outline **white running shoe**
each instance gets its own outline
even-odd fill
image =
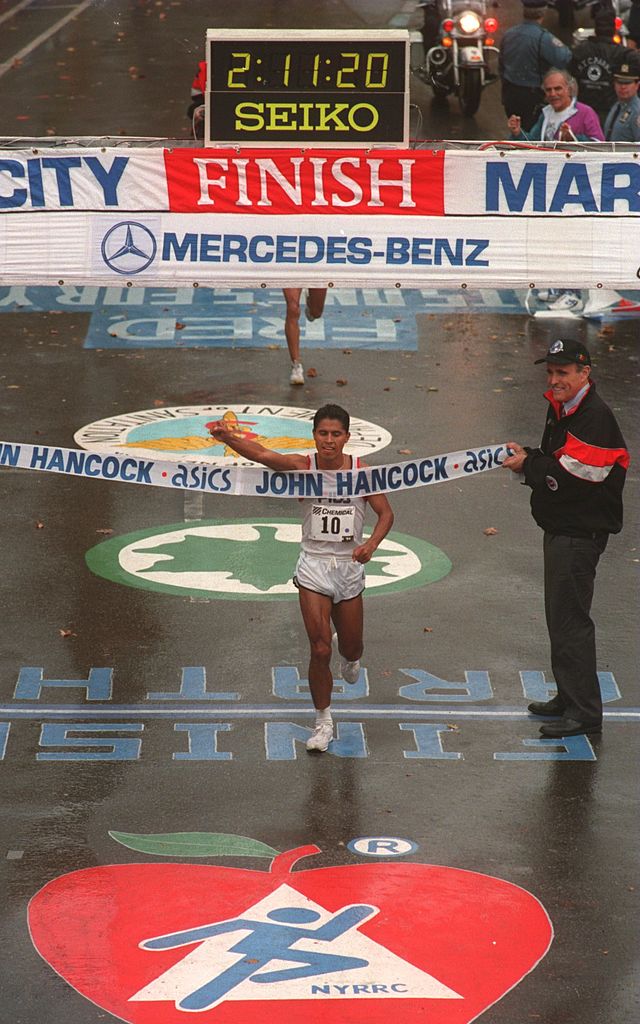
[[[562,314],[563,312],[576,313],[582,309],[584,304],[580,294],[574,291],[565,291],[553,302],[549,305],[549,310],[554,312]]]
[[[341,675],[344,681],[350,684],[354,684],[358,681],[360,672],[360,660],[351,661],[341,658],[340,664],[341,670]]]
[[[305,381],[304,376],[304,370],[302,364],[299,362],[293,362],[291,367],[290,380],[290,385],[304,385]]]
[[[536,293],[537,299],[543,302],[547,302],[552,301],[558,296],[558,289],[539,289]]]
[[[342,657],[339,652],[337,632],[332,632],[332,646],[334,650],[340,656],[340,674],[343,680],[351,685],[358,681],[360,672],[360,661],[358,660],[351,662]]]
[[[316,751],[325,752],[333,738],[333,726],[332,722],[322,722],[315,725],[313,732],[306,744],[307,751]]]

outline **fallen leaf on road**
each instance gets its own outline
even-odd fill
[[[35,524],[36,529],[42,529],[44,528],[44,524],[43,522],[38,520]]]
[[[348,383],[347,379],[343,378],[338,378],[335,383],[339,386],[344,386]]]
[[[406,455],[413,454],[412,450],[408,449],[401,449],[396,451],[399,453],[397,454],[401,454]]]
[[[114,533],[113,529],[109,528],[99,528],[94,531],[98,534],[105,535],[110,535]]]
[[[483,530],[484,535],[489,536],[493,536],[498,534],[498,530],[496,528],[492,527],[488,527]]]
[[[307,377],[312,378],[314,378],[318,376],[317,371],[315,368],[311,367],[306,372]]]
[[[65,638],[78,636],[77,634],[70,629],[59,629],[58,631],[61,637]]]

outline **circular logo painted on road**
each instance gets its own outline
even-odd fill
[[[122,452],[174,461],[183,461],[190,457],[195,461],[219,464],[251,464],[231,449],[211,437],[205,425],[212,420],[222,419],[251,439],[274,451],[295,454],[306,454],[315,448],[312,436],[312,426],[315,410],[293,407],[253,405],[207,405],[148,409],[94,422],[78,430],[74,438],[80,447],[94,451]],[[382,449],[391,442],[391,433],[374,423],[351,417],[350,440],[346,450],[354,456],[362,457]]]
[[[300,547],[301,524],[296,520],[251,519],[227,521],[207,520],[142,530],[102,542],[86,553],[88,567],[97,575],[124,585],[169,594],[214,599],[269,600],[294,599],[297,594],[292,578]],[[446,576],[451,571],[451,562],[441,550],[421,539],[393,532],[382,542],[366,568],[368,593],[373,595],[426,586]]]
[[[156,240],[149,228],[139,222],[131,221],[126,221],[113,226],[107,232],[102,240],[101,251],[102,257],[107,266],[116,273],[128,276],[135,275],[146,269],[154,260],[157,250]]]
[[[373,858],[406,856],[417,851],[419,845],[412,841],[398,837],[382,836],[368,836],[354,839],[347,843],[347,847],[352,853]]]

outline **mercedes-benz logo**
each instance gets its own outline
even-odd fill
[[[102,258],[110,269],[117,273],[128,276],[138,274],[147,268],[154,260],[157,250],[157,242],[151,231],[144,225],[138,222],[126,221],[113,226],[104,236],[101,247]]]

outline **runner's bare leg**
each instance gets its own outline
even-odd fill
[[[338,646],[341,656],[348,661],[356,661],[361,658],[363,651],[363,599],[361,594],[352,599],[343,601],[333,605],[331,615],[338,637]]]
[[[298,288],[288,289],[283,289],[286,306],[286,311],[284,327],[285,335],[291,361],[293,363],[300,361],[300,302],[302,289]]]
[[[321,317],[323,313],[327,292],[327,288],[311,288],[307,290],[306,307],[312,319],[317,319]]]
[[[330,706],[333,681],[330,664],[332,651],[331,636],[331,621],[332,601],[328,596],[300,587],[299,592],[299,601],[303,619],[310,645],[310,658],[308,674],[309,685],[314,706],[319,712]]]

